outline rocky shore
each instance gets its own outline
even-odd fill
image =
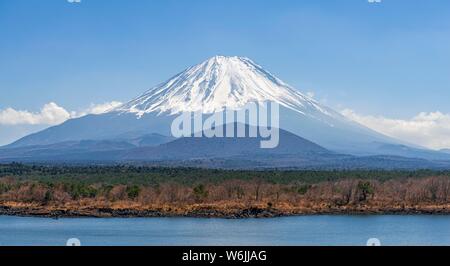
[[[322,215],[326,214],[333,215],[395,215],[404,214],[408,215],[421,214],[425,215],[434,214],[439,214],[446,215],[450,214],[450,209],[448,205],[439,206],[432,205],[428,206],[396,206],[386,207],[362,206],[329,207],[303,208],[294,208],[290,209],[282,208],[265,208],[257,207],[224,209],[222,208],[211,208],[211,206],[207,206],[180,208],[156,208],[152,209],[134,208],[109,208],[83,207],[70,209],[66,208],[59,208],[44,206],[22,206],[18,207],[6,206],[0,206],[0,215],[21,216],[30,216],[54,218],[71,217],[95,217],[99,218],[118,217],[128,218],[135,217],[187,217],[210,218],[226,218],[230,219],[253,218],[264,218],[299,215]]]

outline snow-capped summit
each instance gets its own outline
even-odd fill
[[[423,153],[405,151],[403,143],[374,131],[346,118],[330,108],[320,104],[311,98],[301,93],[279,79],[248,58],[238,57],[215,56],[178,74],[167,81],[149,90],[139,97],[106,113],[71,119],[61,124],[27,136],[11,144],[9,148],[33,147],[37,145],[48,145],[89,140],[102,141],[125,141],[129,143],[159,143],[163,140],[171,139],[171,124],[180,112],[202,112],[206,114],[221,111],[225,108],[238,110],[248,103],[270,101],[279,103],[279,128],[335,152],[357,155],[391,155],[402,156],[409,155],[424,158]]]
[[[115,109],[115,111],[134,113],[139,116],[154,112],[175,114],[181,112],[197,112],[210,113],[221,111],[225,108],[236,110],[250,102],[257,102],[272,101],[301,113],[311,113],[305,110],[312,110],[327,113],[326,108],[320,106],[316,101],[294,89],[246,57],[229,56],[215,56],[199,64],[191,67],[176,75],[167,81],[149,90],[139,97]]]

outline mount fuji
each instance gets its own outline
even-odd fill
[[[370,158],[382,156],[394,160],[398,157],[420,158],[430,160],[450,160],[449,154],[429,150],[400,141],[381,134],[352,121],[330,108],[321,104],[285,83],[247,57],[236,57],[216,56],[185,70],[166,81],[150,89],[140,96],[103,114],[86,116],[69,120],[61,124],[27,136],[0,149],[0,160],[42,160],[57,157],[63,159],[89,160],[93,158],[118,161],[127,160],[149,161],[177,159],[182,160],[221,158],[221,154],[229,159],[256,153],[265,163],[277,153],[278,158],[290,158],[279,163],[288,167],[293,158],[305,158],[305,153],[309,156],[306,164],[301,164],[297,159],[292,166],[304,166],[313,162],[312,158],[327,158],[335,164],[338,160],[349,160],[349,158]],[[236,138],[233,145],[218,138],[210,139],[182,140],[173,138],[170,131],[172,121],[182,112],[199,112],[206,115],[222,111],[226,109],[239,110],[250,103],[262,103],[275,101],[280,107],[279,123],[281,148],[260,152],[252,145],[250,140]],[[230,153],[227,149],[232,146],[235,151]],[[223,152],[212,152],[211,149],[219,149]],[[185,151],[190,148],[196,152],[190,153]],[[240,146],[249,150],[235,149]],[[296,149],[286,149],[289,145]]]

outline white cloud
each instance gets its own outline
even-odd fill
[[[54,102],[50,102],[43,107],[39,112],[35,113],[23,110],[16,110],[12,108],[8,108],[0,111],[0,124],[9,125],[13,125],[28,124],[32,125],[43,124],[47,124],[51,125],[60,123],[70,118],[70,113],[63,108],[59,106]]]
[[[110,102],[96,105],[92,105],[88,108],[80,112],[72,111],[71,112],[53,102],[44,105],[39,112],[32,112],[25,110],[16,110],[12,108],[7,108],[3,110],[0,110],[0,125],[54,125],[59,124],[71,118],[75,118],[89,114],[100,114],[120,105],[122,103],[115,101]]]
[[[106,112],[112,109],[121,105],[122,103],[117,101],[113,101],[107,103],[95,105],[91,105],[91,108],[89,109],[89,113],[94,114],[101,114]]]
[[[123,103],[116,101],[111,101],[113,102],[109,102],[101,104],[96,104],[98,105],[91,104],[91,106],[85,110],[80,112],[73,112],[72,115],[74,117],[78,117],[83,116],[89,114],[101,114],[106,112],[112,109],[121,105]]]
[[[450,114],[446,114],[439,112],[422,112],[410,119],[394,119],[381,116],[362,115],[357,113],[350,109],[344,109],[341,113],[347,117],[368,127],[386,135],[402,140],[419,145],[434,149],[450,148]]]
[[[419,145],[435,149],[450,148],[450,114],[446,114],[439,112],[422,112],[410,119],[394,119],[381,116],[365,115],[360,114],[350,109],[345,109],[340,112],[345,116],[372,129],[389,136]],[[53,102],[44,105],[39,112],[32,112],[24,110],[16,110],[12,108],[7,108],[0,111],[0,125],[8,126],[27,125],[57,125],[69,119],[83,116],[89,114],[100,114],[120,105],[122,103],[115,101],[99,104],[93,104],[84,110],[78,111],[69,111]]]

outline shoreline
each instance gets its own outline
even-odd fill
[[[173,211],[160,209],[114,208],[96,208],[90,207],[75,209],[49,208],[39,207],[20,207],[0,206],[0,215],[7,216],[29,217],[52,218],[130,218],[175,218],[179,217],[196,218],[212,218],[235,219],[262,218],[269,218],[314,215],[346,215],[350,216],[355,215],[450,215],[450,209],[445,206],[407,207],[405,208],[392,207],[386,208],[367,208],[367,206],[362,206],[351,208],[328,208],[287,210],[283,210],[275,208],[263,208],[255,207],[227,210],[223,210],[207,208],[199,208],[191,210],[177,210]]]
[[[128,166],[43,166],[15,164],[0,165],[0,215],[54,217],[210,217],[234,219],[330,214],[340,215],[425,214],[450,214],[450,172],[439,172],[421,171],[405,172],[374,170],[328,171],[233,171],[183,168],[160,168]]]

